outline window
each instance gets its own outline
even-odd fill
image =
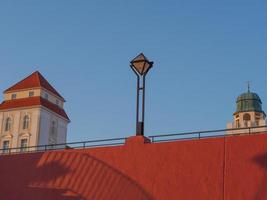
[[[58,106],[59,105],[59,101],[57,99],[56,101],[56,105]]]
[[[12,100],[16,99],[17,95],[16,94],[12,94],[11,97]]]
[[[8,153],[9,151],[9,141],[3,141],[3,153]]]
[[[57,140],[57,126],[56,121],[52,121],[50,133],[49,138],[49,144],[56,144]]]
[[[244,122],[244,126],[247,127],[249,126],[249,122],[251,119],[251,118],[250,114],[246,113],[247,114],[244,114],[243,118]]]
[[[29,97],[33,97],[34,95],[34,91],[30,91],[29,93]]]
[[[25,152],[27,149],[28,144],[28,140],[26,139],[21,139],[20,147],[20,151],[23,152]]]
[[[257,120],[255,122],[257,127],[258,125],[259,127],[259,120]]]
[[[246,113],[245,115],[244,113],[243,120],[247,121],[250,121],[251,119],[251,118],[250,114]]]
[[[26,115],[25,117],[24,115],[23,122],[23,129],[28,129],[29,127],[30,119],[28,115]]]
[[[56,134],[56,122],[54,121],[53,120],[52,125],[51,133],[52,135]]]
[[[11,127],[11,119],[12,118],[8,117],[5,122],[5,131],[10,131]]]
[[[49,94],[45,93],[45,99],[49,100],[48,99],[48,95]]]
[[[236,120],[236,128],[240,128],[240,121],[238,120]]]

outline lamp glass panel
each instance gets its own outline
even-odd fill
[[[143,73],[142,74],[145,63],[145,61],[136,61],[138,62],[133,62],[132,64],[135,69],[138,73],[142,75]]]
[[[142,61],[147,60],[143,53],[140,54],[131,61],[133,62]]]
[[[149,69],[151,64],[149,62],[145,62],[144,69],[143,70],[143,74],[146,74]]]

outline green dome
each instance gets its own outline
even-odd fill
[[[262,107],[262,102],[260,98],[256,93],[253,93],[249,91],[247,92],[242,94],[238,97],[236,102],[237,106],[237,108],[236,112],[245,112],[252,111],[259,112],[263,112]]]

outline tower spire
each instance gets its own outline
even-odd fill
[[[252,81],[247,81],[247,84],[248,92],[250,92],[251,82]]]

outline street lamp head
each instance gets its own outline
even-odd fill
[[[151,62],[145,57],[143,53],[141,53],[130,62],[132,64],[130,65],[133,69],[133,70],[141,76],[146,75],[146,74],[150,69],[151,67],[152,69],[153,63],[154,62]]]

